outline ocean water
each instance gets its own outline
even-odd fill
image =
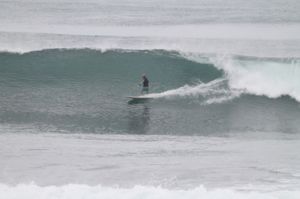
[[[8,1],[0,0],[0,199],[41,198],[45,199],[140,198],[150,198],[261,199],[295,199],[300,197],[300,16],[300,0],[255,0],[251,1],[237,0],[163,0],[12,0]],[[150,100],[130,101],[128,97],[141,94],[139,84],[145,72],[150,80]]]

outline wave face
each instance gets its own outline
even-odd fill
[[[37,128],[46,131],[71,131],[103,133],[144,133],[183,134],[198,133],[201,126],[201,133],[232,131],[263,131],[298,132],[300,91],[299,84],[300,67],[298,58],[261,58],[238,56],[222,56],[210,54],[201,54],[156,50],[149,51],[117,50],[103,52],[89,49],[73,50],[59,49],[32,52],[23,54],[5,53],[0,53],[1,77],[1,113],[0,118],[2,124],[26,125],[30,128]],[[149,76],[151,83],[151,97],[157,98],[150,103],[127,105],[126,96],[136,95],[140,93],[139,83],[140,77],[144,72]],[[289,128],[278,123],[281,119],[288,120]],[[266,123],[257,122],[262,118],[268,118]],[[248,115],[236,118],[244,112]],[[191,118],[188,123],[184,118]],[[160,122],[167,119],[167,123]],[[229,118],[228,111],[232,114]]]

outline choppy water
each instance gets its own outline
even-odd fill
[[[299,147],[300,113],[300,27],[299,2],[295,0],[281,1],[184,1],[169,0],[163,1],[93,1],[60,1],[15,0],[0,2],[0,198],[34,198],[38,197],[53,198],[230,198],[299,198],[300,155],[296,152]],[[127,96],[140,94],[140,77],[144,72],[150,80],[150,95],[154,99],[147,101],[129,101]]]

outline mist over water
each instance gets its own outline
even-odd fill
[[[8,199],[40,197],[49,198],[218,198],[248,198],[293,199],[299,197],[300,173],[299,139],[300,133],[300,2],[296,0],[247,1],[239,0],[189,0],[185,1],[173,0],[160,1],[156,0],[50,0],[0,0],[0,195]],[[140,95],[141,89],[139,85],[143,73],[150,79],[150,100],[130,101],[127,96]]]

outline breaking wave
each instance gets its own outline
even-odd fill
[[[3,76],[2,81],[8,81],[7,84],[14,78],[14,82],[27,80],[37,84],[50,79],[57,82],[71,80],[75,82],[85,84],[89,83],[88,76],[95,76],[96,80],[100,84],[107,83],[113,76],[120,79],[127,88],[132,87],[133,82],[142,72],[147,72],[150,76],[154,85],[150,97],[157,98],[192,97],[202,97],[207,104],[218,103],[236,98],[243,94],[265,96],[269,98],[278,98],[284,96],[288,96],[300,102],[300,60],[296,58],[260,58],[231,55],[223,56],[212,54],[186,53],[173,51],[153,50],[140,51],[136,50],[113,50],[104,52],[90,49],[66,50],[62,49],[53,49],[22,54],[0,53],[1,58],[0,63]],[[101,79],[102,74],[105,78]]]
[[[147,132],[153,133],[170,131],[166,129],[157,129],[152,126],[151,131],[146,129],[149,124],[149,108],[141,106],[127,107],[128,96],[140,95],[139,83],[141,74],[146,73],[150,80],[150,96],[157,99],[152,101],[158,104],[156,111],[160,111],[159,107],[166,108],[170,105],[176,105],[171,109],[181,112],[188,106],[196,110],[201,106],[205,106],[209,109],[214,109],[215,105],[220,105],[222,110],[226,110],[227,105],[245,108],[247,112],[251,113],[251,108],[244,106],[252,103],[259,111],[265,103],[273,104],[274,111],[280,113],[284,112],[287,117],[293,116],[289,113],[294,110],[293,115],[298,114],[295,108],[299,105],[300,99],[300,63],[298,58],[261,58],[232,55],[222,56],[215,54],[186,53],[175,51],[153,50],[115,50],[101,51],[90,49],[51,49],[20,54],[10,53],[0,53],[0,78],[1,82],[0,93],[1,109],[0,124],[27,124],[44,131],[60,129],[57,131],[114,133]],[[152,116],[152,122],[160,123],[161,114],[154,112]],[[252,125],[249,129],[269,131],[269,127]],[[280,131],[274,122],[270,119],[271,130]],[[224,131],[222,122],[219,127],[208,131]],[[198,129],[191,128],[190,133],[198,132]],[[138,108],[139,114],[129,111]],[[298,131],[295,129],[288,129],[287,131]],[[201,124],[195,121],[196,126]],[[170,132],[174,132],[173,128]]]
[[[32,184],[22,184],[15,186],[9,186],[4,184],[0,184],[0,194],[3,198],[8,199],[38,198],[48,199],[52,198],[61,199],[66,199],[73,198],[71,199],[83,198],[87,199],[98,198],[104,199],[117,198],[129,199],[138,198],[147,198],[166,199],[170,198],[174,199],[178,198],[183,199],[194,199],[198,198],[213,199],[230,199],[235,198],[244,199],[278,199],[282,198],[289,199],[296,199],[300,193],[297,191],[257,192],[251,191],[237,191],[230,189],[217,189],[209,190],[201,186],[197,188],[185,190],[181,190],[177,189],[173,190],[157,187],[136,186],[132,188],[124,188],[104,187],[99,185],[95,186],[82,185],[78,184],[72,184],[60,186],[49,186],[43,187]]]

